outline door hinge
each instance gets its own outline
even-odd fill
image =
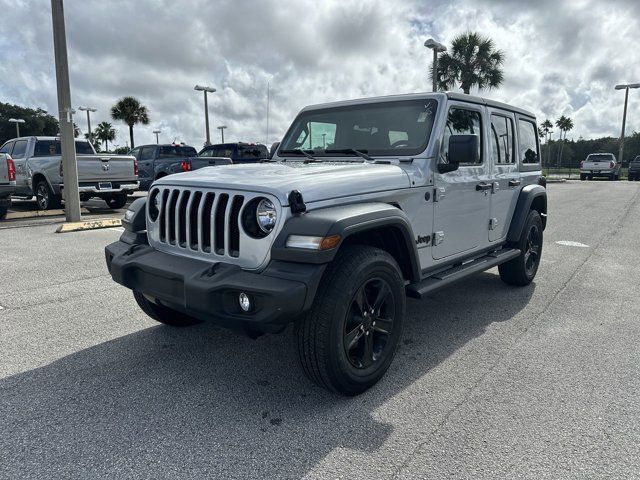
[[[444,242],[445,235],[443,231],[437,231],[439,232],[435,232],[433,236],[433,245],[436,246]]]
[[[439,187],[434,189],[434,202],[438,202],[446,196],[446,191],[444,187]]]
[[[498,219],[496,218],[490,218],[489,223],[489,230],[494,230],[497,228],[498,224]]]

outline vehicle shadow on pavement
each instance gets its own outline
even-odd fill
[[[409,301],[403,343],[387,376],[371,390],[356,398],[338,397],[314,386],[302,376],[290,331],[253,340],[205,324],[183,330],[158,325],[78,352],[45,366],[0,381],[0,452],[0,478],[118,477],[175,478],[217,477],[222,478],[252,478],[303,477],[338,447],[370,453],[379,449],[392,432],[393,427],[378,420],[376,412],[384,411],[385,403],[412,385],[470,341],[482,335],[491,323],[509,321],[528,304],[536,284],[518,290],[504,285],[495,273],[483,273],[422,301]],[[433,405],[425,404],[419,406],[426,416]],[[393,418],[393,410],[384,414]]]

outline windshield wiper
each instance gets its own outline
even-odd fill
[[[374,159],[365,152],[351,148],[346,148],[344,149],[330,149],[323,151],[326,153],[336,153],[351,154],[359,156],[365,159],[366,160],[371,161]]]
[[[297,149],[282,150],[278,153],[289,154],[301,154],[310,159],[315,161],[316,159],[315,157],[308,153],[306,151],[299,148],[295,148]]]

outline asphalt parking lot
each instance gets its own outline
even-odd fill
[[[307,382],[298,366],[291,332],[252,340],[206,324],[179,330],[155,324],[138,309],[129,291],[111,281],[104,266],[103,246],[119,238],[119,228],[55,235],[52,225],[0,228],[0,432],[0,478],[448,478],[630,478],[640,476],[640,399],[640,184],[626,182],[571,182],[549,185],[549,220],[540,270],[534,284],[521,290],[504,286],[493,269],[421,301],[408,301],[409,316],[400,350],[386,377],[370,391],[356,398],[336,397]]]

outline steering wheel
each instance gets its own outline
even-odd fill
[[[394,142],[389,146],[392,148],[398,148],[404,146],[409,146],[409,144],[408,140],[400,140],[395,142]]]

